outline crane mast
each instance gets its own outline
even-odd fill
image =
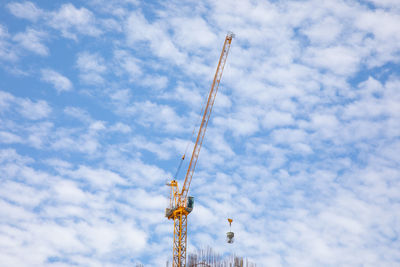
[[[228,33],[226,37],[211,87],[208,97],[192,154],[181,192],[179,192],[178,182],[175,179],[166,185],[171,186],[170,200],[170,204],[166,211],[166,218],[174,220],[173,260],[173,267],[185,267],[186,265],[187,228],[187,217],[193,208],[193,197],[188,197],[188,193],[199,155],[214,103],[229,51],[234,34]]]

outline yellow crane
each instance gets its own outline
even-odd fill
[[[166,184],[170,187],[170,202],[165,215],[169,219],[174,219],[173,259],[173,267],[186,267],[187,228],[187,216],[193,209],[194,198],[190,196],[188,198],[188,193],[195,168],[206,130],[212,110],[222,75],[231,44],[234,34],[232,33],[228,33],[225,39],[222,51],[220,56],[218,65],[216,71],[208,97],[204,112],[190,161],[186,174],[182,189],[179,192],[178,183],[175,179]]]

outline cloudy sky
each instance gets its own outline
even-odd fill
[[[261,266],[400,266],[400,4],[398,0],[331,0],[327,1],[195,0],[146,1],[134,0],[69,0],[13,1],[5,0],[0,3],[0,261],[2,266],[127,266],[142,263],[148,266],[163,266],[172,255],[173,223],[163,218],[169,192],[164,182],[171,179],[198,123],[200,110],[210,87],[226,33],[231,30],[235,35],[190,191],[195,198],[195,209],[189,217],[188,252],[211,245],[220,254],[238,253]],[[229,229],[226,217],[232,217],[236,239],[233,245],[225,243],[225,234]],[[177,178],[182,183],[184,171]]]

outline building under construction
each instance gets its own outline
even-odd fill
[[[210,247],[206,249],[201,249],[194,253],[190,253],[188,256],[188,262],[187,267],[198,267],[196,266],[203,267],[256,267],[256,264],[250,262],[246,259],[234,255],[230,255],[226,257],[222,257],[218,254],[214,252]],[[171,263],[167,262],[165,267],[171,267]]]

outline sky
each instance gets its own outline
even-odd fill
[[[120,0],[69,0],[13,1],[5,0],[0,3],[0,264],[6,266],[133,266],[139,263],[149,266],[164,266],[172,257],[173,222],[164,217],[169,191],[165,183],[173,178],[182,155],[192,149],[191,133],[199,125],[200,111],[211,85],[226,33],[231,30],[235,34],[189,193],[195,197],[195,206],[188,219],[188,253],[209,246],[222,255],[233,253],[246,257],[259,266],[400,266],[400,4],[398,0],[306,0],[302,1],[220,0],[180,0],[158,1]],[[227,217],[233,218],[234,244],[226,244]],[[177,179],[182,186],[187,163],[187,159]]]

